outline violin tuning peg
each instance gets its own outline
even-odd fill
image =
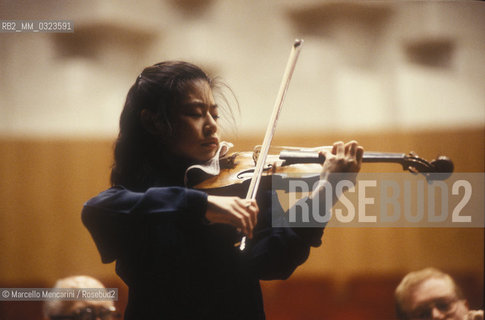
[[[419,172],[414,166],[410,166],[406,169],[408,169],[410,173],[414,174],[418,174]]]

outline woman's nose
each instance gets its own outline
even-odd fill
[[[209,135],[214,134],[216,131],[217,133],[218,127],[217,123],[215,120],[212,115],[208,114],[207,117],[206,122],[204,126],[204,134]]]

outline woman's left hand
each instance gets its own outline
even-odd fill
[[[325,159],[320,176],[320,184],[315,188],[310,196],[311,199],[318,196],[322,199],[325,199],[324,193],[326,192],[326,185],[330,183],[334,192],[337,183],[342,180],[350,180],[355,184],[357,174],[360,170],[364,151],[363,147],[359,145],[356,141],[351,141],[345,144],[340,141],[333,144],[333,147],[331,151],[319,151],[325,158]],[[335,192],[334,194],[334,200],[336,200]]]
[[[333,144],[332,152],[324,151],[319,152],[325,156],[325,161],[323,165],[322,171],[322,175],[334,173],[355,173],[359,172],[361,165],[363,155],[364,151],[363,147],[359,145],[357,141],[351,141],[345,144],[340,141]]]

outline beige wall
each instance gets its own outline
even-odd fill
[[[112,137],[116,134],[118,118],[127,90],[143,67],[166,59],[182,59],[201,65],[215,75],[221,76],[236,93],[242,109],[239,127],[241,133],[263,132],[269,118],[293,39],[299,37],[305,40],[302,51],[279,122],[279,130],[305,131],[310,129],[328,133],[337,130],[353,131],[435,129],[483,126],[485,122],[485,82],[485,3],[477,1],[337,1],[314,0],[298,1],[191,0],[169,1],[149,0],[141,2],[110,0],[101,1],[49,0],[40,2],[34,0],[16,1],[0,0],[0,19],[73,19],[75,32],[71,34],[40,33],[0,34],[0,134],[20,136],[37,136]],[[301,112],[317,116],[300,118]]]

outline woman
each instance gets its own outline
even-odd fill
[[[273,194],[261,192],[257,202],[230,196],[214,196],[186,187],[187,169],[193,165],[202,166],[210,173],[218,173],[218,157],[228,146],[220,141],[218,120],[219,108],[214,99],[212,89],[217,85],[199,68],[186,62],[163,62],[145,69],[129,91],[120,120],[120,131],[115,147],[115,157],[111,177],[112,187],[87,202],[82,213],[83,222],[90,232],[105,264],[116,260],[116,271],[129,287],[129,300],[125,315],[125,319],[265,319],[259,279],[285,279],[307,259],[311,245],[318,248],[324,228],[271,228],[271,214],[283,211],[272,203]],[[325,193],[326,181],[332,182],[332,172],[359,172],[363,150],[355,141],[347,144],[335,143],[332,153],[324,152],[327,159],[322,168],[321,181],[309,198]],[[242,233],[250,239],[247,249],[241,252],[234,244],[240,240]]]

